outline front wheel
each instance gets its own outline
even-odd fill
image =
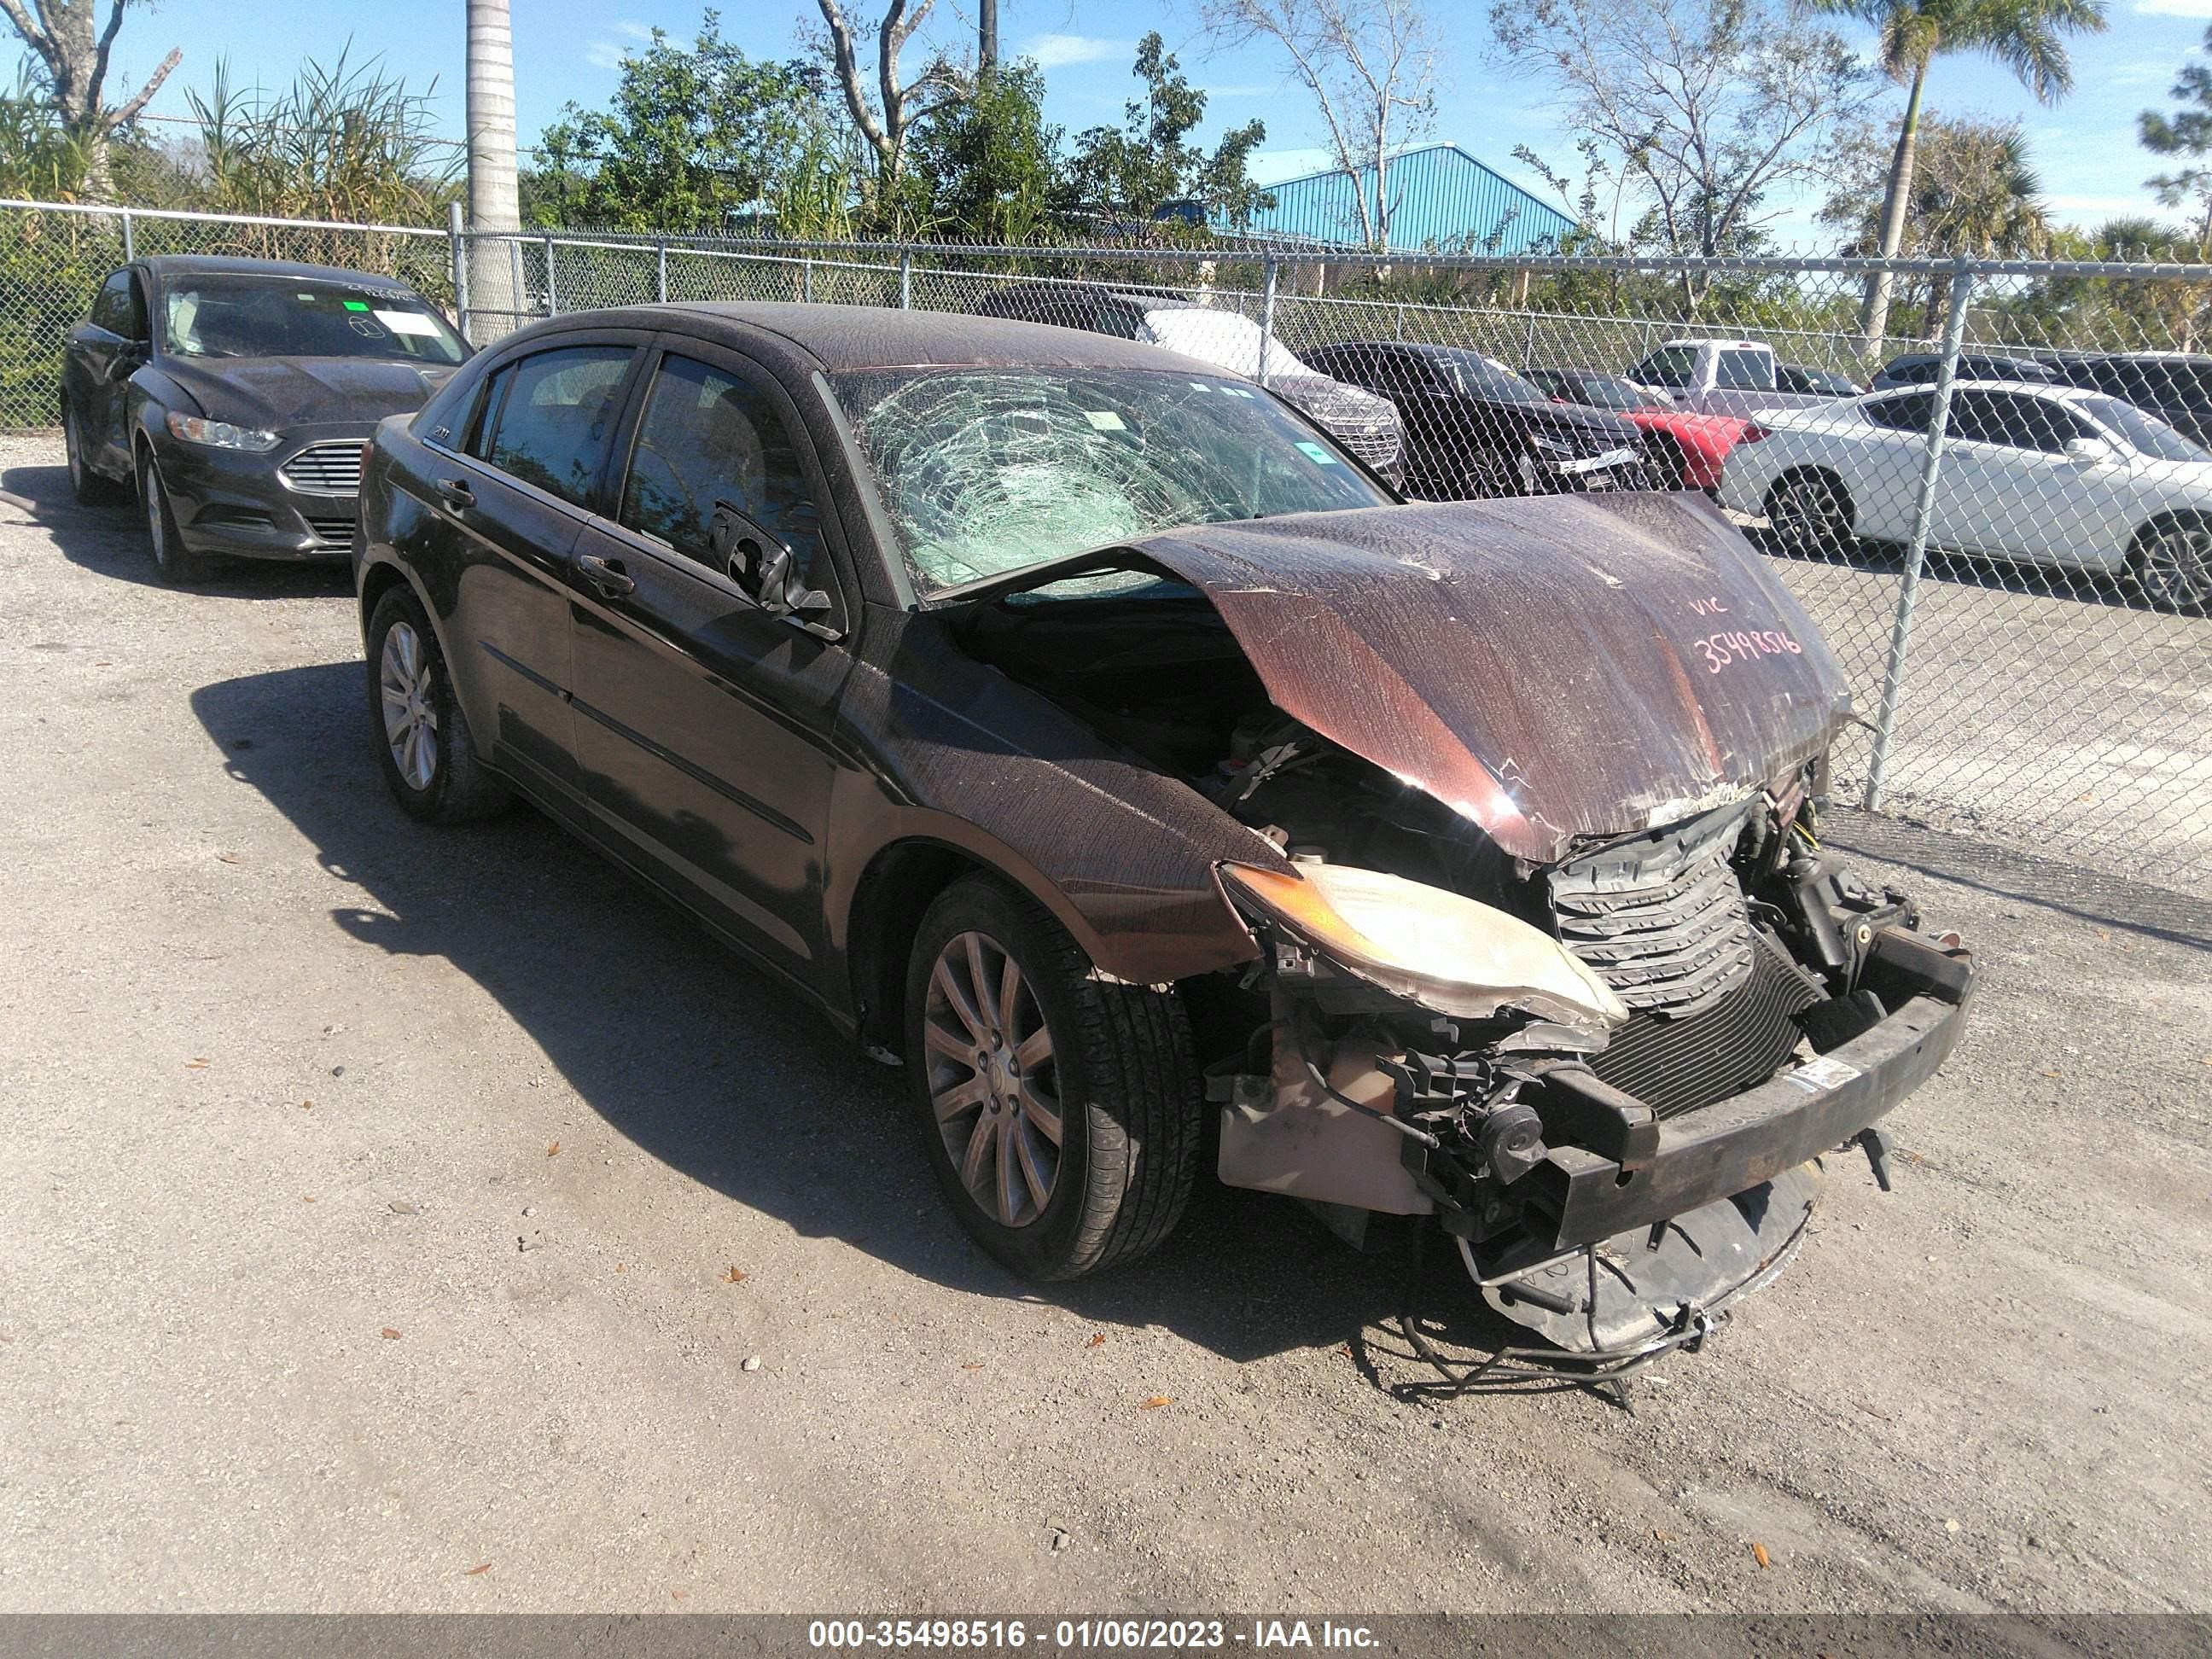
[[[2173,523],[2148,528],[2139,536],[2130,564],[2130,575],[2145,601],[2156,608],[2191,615],[2203,615],[2212,602],[2212,527],[2203,524]]]
[[[172,505],[152,453],[144,452],[140,457],[137,473],[138,492],[146,522],[149,552],[157,572],[166,582],[182,586],[204,581],[212,573],[212,562],[207,556],[187,548],[182,538]]]
[[[1823,472],[1798,472],[1787,475],[1769,489],[1764,501],[1773,541],[1783,551],[1798,556],[1830,557],[1848,550],[1852,543],[1852,507],[1840,483]]]
[[[451,824],[492,816],[508,804],[509,788],[477,755],[435,635],[420,604],[405,587],[395,587],[382,597],[372,615],[367,641],[368,701],[377,750],[387,786],[404,811],[419,821]]]
[[[1187,1015],[1173,991],[1103,981],[1075,942],[1041,906],[980,875],[956,882],[929,908],[915,939],[906,981],[907,1072],[931,1163],[960,1223],[996,1260],[1032,1280],[1068,1279],[1137,1258],[1162,1243],[1181,1218],[1194,1181],[1203,1108]]]

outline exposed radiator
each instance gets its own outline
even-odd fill
[[[1763,933],[1756,933],[1751,965],[1732,989],[1694,1014],[1670,1018],[1638,1012],[1589,1064],[1603,1081],[1639,1097],[1662,1119],[1708,1105],[1766,1081],[1790,1054],[1801,1035],[1793,1017],[1822,995],[1789,960],[1783,946]]]

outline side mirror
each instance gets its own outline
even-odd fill
[[[842,637],[839,630],[812,617],[830,611],[831,602],[827,593],[805,587],[795,552],[789,544],[726,501],[714,502],[709,529],[709,543],[715,562],[724,573],[768,614],[787,620],[810,635],[833,641]]]
[[[2085,469],[2111,464],[2118,459],[2112,446],[2105,439],[2094,437],[2075,437],[2066,441],[2063,451],[2067,459],[2077,467]]]

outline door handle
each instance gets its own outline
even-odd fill
[[[439,479],[435,484],[439,493],[449,506],[458,509],[471,508],[476,505],[476,498],[469,484],[463,479]]]
[[[576,566],[583,579],[610,598],[625,595],[635,592],[636,582],[618,562],[608,560],[594,555],[584,554],[577,556]]]

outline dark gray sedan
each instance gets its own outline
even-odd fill
[[[132,493],[143,512],[155,567],[171,582],[202,580],[219,554],[283,560],[343,557],[353,542],[363,448],[379,419],[417,409],[469,355],[469,347],[427,301],[398,280],[339,269],[230,258],[167,257],[143,259],[110,274],[66,347],[59,408],[76,496],[88,502]]]

